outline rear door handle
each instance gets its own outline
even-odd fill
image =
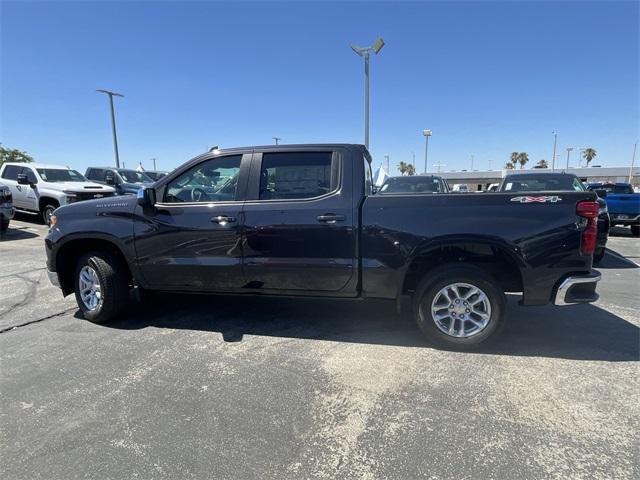
[[[323,215],[318,215],[317,218],[318,221],[330,224],[336,223],[338,221],[343,221],[347,218],[343,215],[331,214],[325,214]]]
[[[232,216],[223,215],[219,215],[211,218],[211,223],[216,223],[222,225],[227,225],[225,224],[236,222],[236,217]]]

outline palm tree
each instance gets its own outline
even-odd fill
[[[407,167],[407,174],[408,176],[412,176],[415,175],[415,168],[413,164],[408,164]]]
[[[406,162],[402,161],[400,161],[398,167],[399,170],[402,176],[403,175],[407,172],[407,166]]]
[[[523,169],[525,164],[528,162],[529,158],[528,159],[528,154],[525,152],[520,152],[522,153],[518,153],[517,158],[518,163],[520,164],[520,168]]]
[[[595,149],[591,148],[586,148],[583,152],[583,157],[585,160],[588,168],[590,162],[596,157],[597,153]]]
[[[507,161],[504,167],[506,169],[514,169],[515,167],[514,163],[511,161]]]
[[[513,166],[514,169],[518,162],[518,158],[519,154],[518,152],[512,152],[510,156],[510,159],[508,163],[512,164]]]
[[[544,169],[548,168],[548,163],[546,160],[542,159],[537,162],[537,164],[533,167],[539,169]]]

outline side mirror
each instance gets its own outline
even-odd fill
[[[30,183],[27,178],[27,175],[25,174],[18,174],[17,177],[17,183],[20,185],[29,185]]]
[[[607,191],[603,189],[596,189],[595,191],[598,196],[598,197],[603,198],[607,197]]]
[[[150,187],[143,187],[138,190],[137,195],[137,203],[145,209],[153,208],[156,202],[156,193],[154,189]]]
[[[115,179],[113,175],[107,175],[105,178],[105,183],[108,185],[112,185],[112,186],[116,184]]]

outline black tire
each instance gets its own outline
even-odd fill
[[[640,225],[632,225],[631,227],[631,231],[633,236],[636,237],[640,236]]]
[[[7,219],[3,216],[4,217],[0,217],[0,234],[4,235],[7,231],[9,226],[10,220]]]
[[[78,261],[75,272],[74,287],[77,304],[86,320],[96,323],[105,323],[117,317],[126,308],[129,298],[129,283],[126,268],[118,258],[107,252],[92,252],[82,256]],[[99,303],[94,309],[90,309],[82,299],[79,286],[80,282],[80,273],[84,266],[90,267],[96,273],[99,283],[101,294],[101,299]]]
[[[414,310],[417,324],[427,339],[437,346],[449,349],[464,351],[474,350],[496,338],[505,326],[505,320],[506,298],[498,282],[480,268],[470,265],[449,264],[427,273],[419,285],[414,296]],[[486,296],[490,310],[488,317],[488,322],[484,327],[468,337],[456,337],[442,331],[437,325],[432,313],[432,303],[441,290],[454,283],[459,283],[471,285],[481,290]],[[461,323],[459,319],[453,324],[459,327]],[[470,300],[480,298],[471,295]],[[466,321],[461,324],[467,326],[470,321]]]
[[[41,210],[42,221],[47,225],[50,225],[50,218],[53,213],[57,207],[56,205],[52,204],[49,203],[44,205]]]
[[[600,263],[604,257],[606,252],[606,248],[601,248],[603,249],[596,250],[594,253],[593,259],[593,263],[596,264]]]

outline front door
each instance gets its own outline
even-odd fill
[[[351,169],[344,168],[340,151],[316,149],[298,150],[290,147],[271,152],[267,150],[254,154],[244,210],[245,219],[244,272],[248,287],[275,293],[306,294],[321,294],[343,296],[354,296],[357,277],[356,249],[357,221],[348,188],[346,194],[341,185],[349,185],[352,180]]]
[[[178,290],[211,291],[231,291],[243,286],[241,231],[243,223],[242,202],[243,189],[251,155],[235,155],[206,157],[196,164],[177,172],[156,188],[156,207],[148,213],[138,206],[135,224],[135,244],[140,267],[146,280],[152,288]]]

